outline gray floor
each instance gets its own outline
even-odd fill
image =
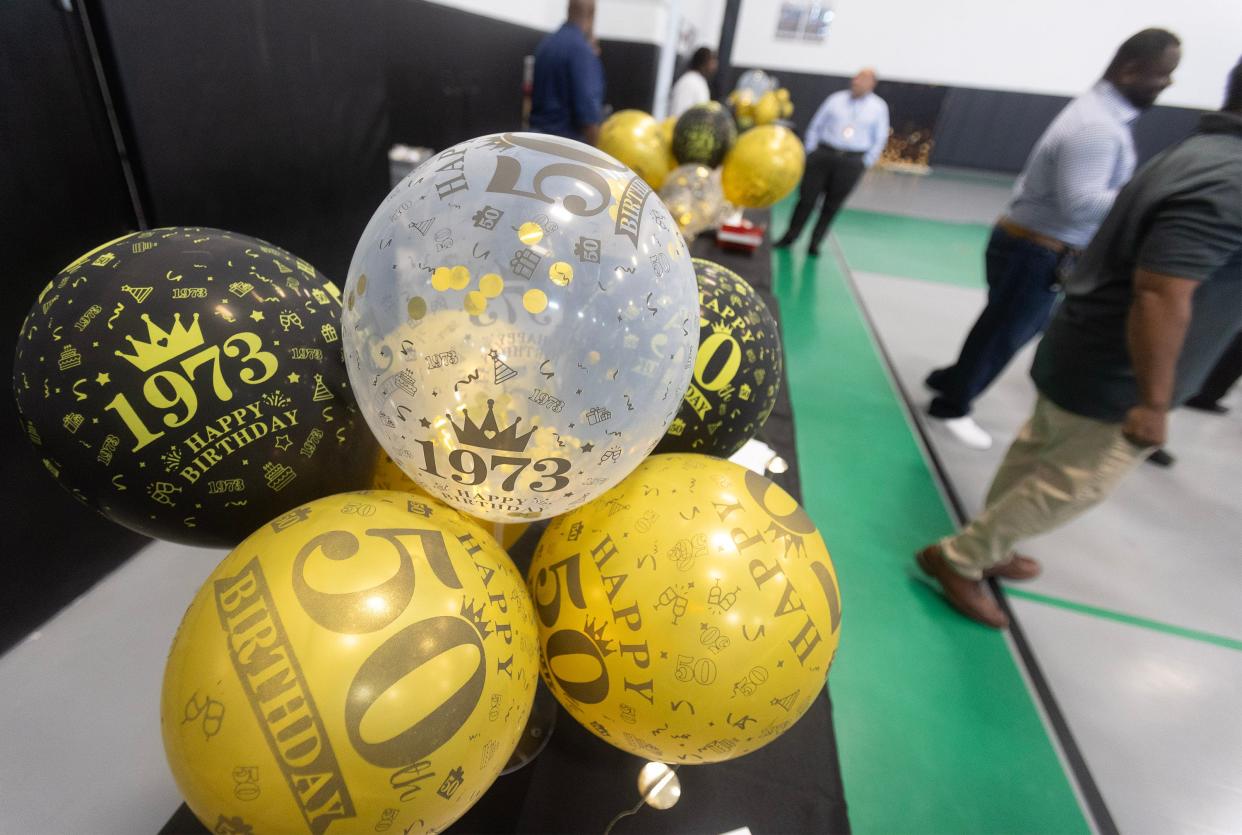
[[[1242,833],[1242,721],[1237,694],[1242,692],[1242,394],[1236,389],[1226,402],[1234,412],[1225,418],[1184,411],[1174,414],[1169,447],[1179,458],[1169,470],[1147,465],[1134,474],[1107,503],[1062,529],[1030,542],[1024,550],[1044,561],[1044,575],[1021,586],[1039,598],[1011,597],[1013,608],[1116,822],[1124,833]],[[920,411],[930,398],[921,383],[929,369],[951,361],[983,303],[983,291],[905,278],[854,272],[858,292],[895,367],[896,375]],[[958,445],[931,420],[930,441],[968,510],[978,508],[1006,445],[1029,414],[1035,395],[1027,374],[1033,349],[1028,348],[976,405],[975,419],[998,440],[992,451],[976,452]],[[1003,179],[981,184],[950,177],[917,178],[875,171],[851,207],[971,223],[994,219],[1007,193]]]
[[[134,557],[0,659],[0,735],[5,753],[0,758],[0,833],[30,835],[37,833],[114,833],[124,835],[158,832],[182,801],[166,765],[159,731],[159,706],[163,667],[171,640],[190,599],[226,552],[155,543]]]
[[[937,169],[929,176],[890,171],[878,167],[869,170],[848,200],[848,208],[960,223],[991,223],[1001,214],[1009,199],[1013,181],[1011,176],[946,168]]]

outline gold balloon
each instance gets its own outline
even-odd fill
[[[787,128],[777,125],[766,125],[751,129],[742,134],[725,159],[722,170],[722,184],[725,198],[735,205],[753,208],[762,208],[772,205],[790,193],[800,180],[804,170],[805,156],[802,144],[795,134]]]
[[[780,117],[781,109],[781,102],[775,91],[769,91],[762,94],[754,106],[753,111],[753,118],[756,125],[764,125],[773,123]]]
[[[735,119],[740,130],[745,130],[755,125],[754,111],[756,99],[753,93],[749,90],[736,90],[729,96],[729,102],[732,106]]]
[[[659,129],[661,138],[667,147],[671,149],[677,117],[673,116],[669,116],[660,123]]]
[[[659,189],[668,173],[677,164],[671,153],[670,144],[664,140],[660,125],[650,114],[637,110],[621,110],[609,117],[600,128],[598,148],[628,166],[654,189]]]
[[[692,240],[700,233],[716,224],[721,214],[723,202],[719,171],[700,164],[687,164],[674,169],[667,178],[659,194],[687,240]]]
[[[211,831],[301,832],[440,831],[461,816],[493,782],[517,744],[533,700],[538,662],[532,607],[517,570],[484,530],[448,507],[399,492],[370,491],[329,496],[289,511],[250,536],[217,567],[191,603],[171,648],[164,676],[161,722],[165,750],[176,782],[196,815]]]
[[[591,503],[553,520],[542,538],[528,576],[537,614],[544,680],[567,711],[600,738],[639,757],[666,762],[718,762],[752,752],[784,732],[807,710],[822,688],[839,641],[840,603],[836,577],[824,543],[809,516],[787,493],[767,479],[730,462],[701,455],[653,455],[619,485]]]

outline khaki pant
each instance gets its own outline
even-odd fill
[[[947,537],[940,543],[948,560],[962,575],[977,579],[984,569],[1009,560],[1014,543],[1059,527],[1102,501],[1154,449],[1138,447],[1122,435],[1122,425],[1090,419],[1065,411],[1040,394],[1032,416],[1009,449],[991,485],[983,511],[955,536]]]

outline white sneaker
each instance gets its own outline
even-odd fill
[[[972,449],[985,450],[992,448],[992,437],[969,416],[949,419],[938,419],[947,431],[956,439],[964,445]]]

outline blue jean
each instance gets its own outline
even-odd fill
[[[937,418],[954,418],[969,414],[972,403],[1000,374],[1019,350],[1046,327],[1058,296],[1057,284],[1060,255],[1033,242],[1013,236],[998,227],[993,229],[985,255],[988,296],[985,308],[967,336],[956,362],[951,366],[933,371],[926,382],[937,394],[928,413]]]

